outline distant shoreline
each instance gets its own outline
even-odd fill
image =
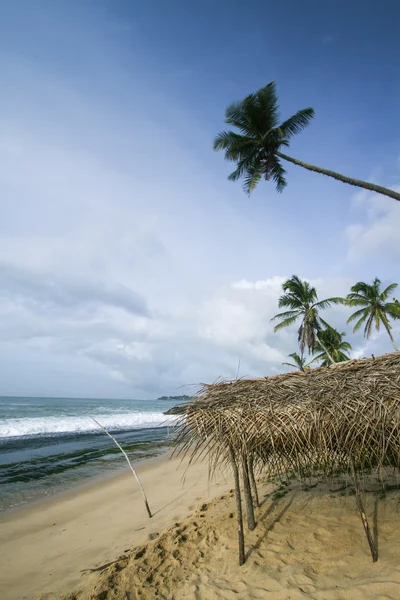
[[[157,399],[157,400],[162,401],[176,401],[189,402],[194,399],[193,398],[192,396],[184,395],[180,396],[162,396],[158,398]]]

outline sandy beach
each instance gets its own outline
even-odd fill
[[[113,560],[126,550],[151,539],[173,523],[188,516],[199,502],[208,501],[228,487],[222,476],[218,482],[209,483],[207,464],[195,464],[186,472],[186,464],[175,458],[170,460],[167,454],[161,457],[140,462],[138,468],[154,517],[148,519],[138,487],[130,472],[111,479],[106,479],[86,488],[64,494],[24,509],[4,513],[0,518],[0,599],[5,600],[30,600],[44,593],[61,593],[80,587],[86,580],[81,571]]]
[[[209,484],[207,465],[193,464],[182,481],[185,465],[179,466],[179,460],[164,458],[143,462],[139,469],[155,516],[148,520],[139,493],[130,475],[124,475],[23,510],[3,516],[1,522],[1,599],[6,600],[131,600],[160,598],[169,599],[248,599],[297,600],[305,597],[317,600],[397,600],[400,596],[400,546],[398,539],[400,496],[398,491],[389,492],[383,500],[376,494],[367,494],[365,501],[379,550],[379,561],[373,564],[353,495],[327,484],[304,491],[295,482],[282,495],[272,483],[259,483],[262,505],[256,512],[258,524],[255,531],[246,533],[247,560],[244,566],[238,567],[235,505],[231,480],[221,475],[219,481]]]

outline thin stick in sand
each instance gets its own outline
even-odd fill
[[[371,532],[361,497],[360,489],[357,472],[356,471],[354,460],[352,458],[351,463],[351,468],[355,489],[356,502],[360,515],[363,525],[370,549],[373,561],[375,563],[378,559],[378,552],[372,536]]]
[[[152,514],[150,510],[147,498],[144,489],[140,480],[126,453],[120,445],[113,436],[109,433],[105,427],[98,422],[95,418],[91,417],[94,422],[109,436],[120,450],[124,456],[127,461],[130,468],[138,484],[141,491],[149,518],[152,518]]]

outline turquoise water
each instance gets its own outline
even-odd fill
[[[89,482],[101,474],[126,468],[126,461],[110,438],[92,421],[93,417],[106,427],[119,442],[133,462],[163,452],[168,446],[168,436],[174,419],[163,414],[169,407],[176,405],[174,401],[111,400],[96,399],[23,398],[1,397],[0,402],[0,510],[6,510],[53,494],[84,482]]]

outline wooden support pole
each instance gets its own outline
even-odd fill
[[[244,543],[243,520],[242,507],[240,485],[239,471],[236,459],[231,448],[231,461],[234,478],[235,486],[235,492],[237,512],[238,543],[239,557],[239,566],[243,565],[245,561],[245,547]]]
[[[246,507],[246,511],[248,528],[252,532],[256,526],[254,512],[253,501],[252,497],[248,466],[247,457],[243,455],[242,460],[243,484]]]
[[[375,563],[378,559],[378,552],[374,541],[371,532],[365,510],[362,500],[361,495],[358,477],[356,471],[354,460],[352,458],[351,463],[351,468],[355,489],[356,501],[357,505],[360,515],[367,539],[370,549],[373,561]]]
[[[251,455],[248,460],[248,467],[250,479],[251,484],[252,488],[253,504],[255,508],[259,508],[259,499],[257,486],[254,473],[254,460],[252,455]]]

